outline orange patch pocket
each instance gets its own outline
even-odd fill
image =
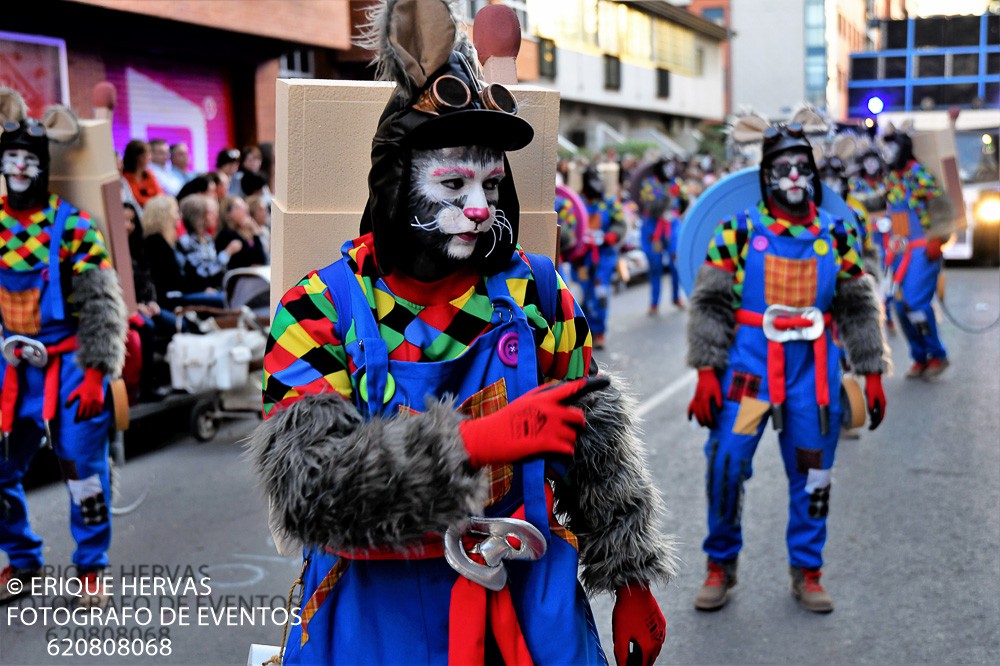
[[[6,328],[13,333],[25,335],[37,335],[41,330],[41,321],[40,304],[41,298],[40,289],[34,288],[17,292],[12,292],[0,287],[0,315]]]
[[[765,258],[765,298],[768,305],[780,305],[799,308],[812,306],[815,301],[818,287],[818,273],[817,260],[813,258],[803,260],[793,259],[767,254]]]
[[[908,211],[890,212],[890,216],[892,227],[892,235],[900,237],[907,238],[910,236],[910,215]]]

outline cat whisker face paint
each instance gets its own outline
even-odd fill
[[[502,151],[496,149],[466,146],[413,151],[411,162],[411,189],[409,199],[411,226],[424,247],[435,248],[449,259],[462,260],[471,258],[481,234],[494,234],[498,219],[496,206],[499,198],[499,185],[505,174]],[[512,233],[510,225],[505,218],[498,224],[502,232]]]

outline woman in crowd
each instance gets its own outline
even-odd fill
[[[231,255],[227,268],[230,270],[243,267],[265,265],[269,262],[265,252],[257,223],[251,215],[247,202],[238,196],[230,196],[223,200],[221,212],[222,225],[215,239],[215,248],[219,253],[235,243],[241,243],[240,249]]]
[[[180,210],[182,221],[188,233],[177,240],[177,248],[182,258],[182,272],[189,292],[205,292],[221,288],[222,277],[229,266],[230,258],[243,248],[243,240],[233,238],[220,252],[216,250],[210,229],[218,227],[219,207],[214,197],[207,195],[193,195],[188,197],[181,203]],[[219,294],[218,304],[221,308],[223,303]]]
[[[144,207],[149,200],[164,193],[155,177],[148,169],[151,155],[149,145],[141,139],[133,139],[126,145],[122,159],[122,175],[126,181],[137,203]]]

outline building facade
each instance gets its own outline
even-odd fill
[[[571,145],[596,151],[631,141],[651,144],[663,152],[687,154],[694,152],[697,143],[692,132],[701,122],[721,122],[725,116],[725,74],[722,48],[728,34],[724,27],[663,1],[632,2],[603,0],[528,0],[524,3],[530,32],[537,39],[539,55],[539,84],[559,90],[561,97],[560,133]]]
[[[111,81],[118,92],[112,127],[117,151],[131,138],[161,138],[189,143],[193,168],[199,172],[213,168],[216,153],[223,148],[274,141],[275,80],[280,76],[370,78],[364,67],[365,54],[351,48],[352,25],[357,17],[349,0],[257,0],[249,2],[186,0],[151,2],[144,0],[45,0],[39,3],[19,3],[6,7],[0,29],[0,84],[16,88],[27,98],[32,114],[41,114],[49,103],[66,103],[85,119],[93,116],[92,90],[98,82]]]

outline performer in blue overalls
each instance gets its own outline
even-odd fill
[[[650,285],[650,304],[648,313],[652,316],[658,314],[666,254],[668,250],[670,227],[668,213],[671,207],[670,189],[674,175],[671,170],[675,169],[671,160],[664,158],[651,163],[641,168],[633,175],[629,189],[630,198],[636,204],[640,220],[640,238],[643,251],[647,259]]]
[[[891,268],[895,309],[902,329],[908,342],[913,363],[905,377],[930,379],[941,374],[949,364],[946,350],[938,334],[935,314],[931,303],[936,292],[943,263],[941,247],[951,233],[949,215],[940,216],[932,214],[932,208],[943,201],[942,192],[932,173],[920,164],[913,155],[912,140],[904,131],[894,131],[883,136],[888,172],[885,181],[885,191],[891,228],[885,262]]]
[[[885,166],[875,144],[865,135],[858,139],[855,155],[855,173],[848,178],[848,193],[863,206],[868,215],[871,247],[879,256],[870,269],[866,264],[866,270],[872,271],[876,268],[880,269],[877,283],[881,284],[888,269],[886,261],[891,227],[886,212],[887,205],[885,194]],[[894,333],[891,289],[885,288],[881,292],[885,306],[886,326],[889,333]]]
[[[369,198],[359,238],[345,243],[340,261],[310,274],[285,295],[274,317],[264,366],[264,423],[252,437],[252,455],[270,499],[273,521],[279,535],[305,546],[301,623],[291,631],[283,657],[286,664],[471,664],[494,663],[603,664],[605,659],[578,573],[587,590],[617,592],[613,629],[615,657],[623,665],[630,653],[652,664],[665,637],[665,622],[648,586],[672,575],[672,550],[654,525],[657,501],[622,393],[604,378],[589,378],[591,337],[585,319],[548,258],[517,249],[518,203],[504,151],[523,148],[534,135],[505,87],[479,82],[442,0],[399,1],[376,18],[379,47],[400,85],[384,112],[373,145]],[[394,14],[418,9],[424,20],[411,25]]]
[[[613,279],[617,266],[619,254],[618,246],[623,241],[627,227],[620,200],[616,197],[606,196],[603,182],[596,168],[591,165],[584,172],[582,193],[589,217],[585,240],[587,251],[579,258],[576,268],[576,274],[582,289],[583,300],[581,304],[593,336],[593,348],[604,349],[610,298]]]
[[[712,429],[705,447],[707,460],[708,532],[703,547],[708,557],[708,575],[694,602],[699,610],[717,610],[727,603],[729,589],[736,584],[737,559],[742,546],[741,513],[744,483],[751,477],[753,456],[769,415],[778,435],[790,492],[787,543],[793,593],[807,611],[830,612],[834,602],[820,583],[831,477],[841,419],[839,354],[832,344],[831,325],[835,323],[853,368],[867,378],[866,389],[872,429],[880,423],[886,408],[880,377],[886,369],[886,348],[880,325],[880,305],[870,277],[864,274],[851,229],[817,208],[822,190],[810,146],[799,125],[766,130],[759,176],[762,199],[756,207],[719,226],[699,273],[690,303],[688,364],[698,369],[699,380],[688,414]]]
[[[0,602],[31,592],[30,580],[41,574],[43,543],[30,527],[22,478],[36,452],[44,442],[54,448],[71,497],[70,528],[78,547],[72,557],[87,592],[80,600],[83,605],[102,604],[108,598],[100,581],[110,543],[108,445],[110,414],[103,405],[109,378],[120,373],[124,358],[125,314],[117,279],[100,235],[88,215],[48,191],[49,163],[48,126],[59,114],[75,125],[67,110],[50,111],[42,122],[28,117],[18,94],[0,89],[0,108],[16,108],[15,118],[3,117],[0,151],[7,192],[0,215],[0,314],[4,339],[0,361],[0,425],[4,445],[0,461],[0,547],[8,554],[9,564],[0,574]],[[15,578],[25,584],[19,588],[7,584]]]

